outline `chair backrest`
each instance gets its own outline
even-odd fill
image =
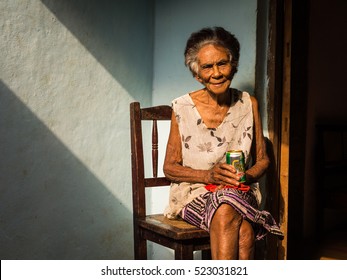
[[[132,179],[133,203],[133,214],[134,218],[143,218],[146,214],[145,188],[150,187],[165,186],[170,184],[170,181],[164,177],[158,177],[158,130],[157,121],[169,120],[171,119],[172,109],[169,105],[164,105],[145,108],[141,108],[139,102],[132,102],[130,105],[130,118],[131,142]],[[152,177],[145,178],[144,155],[142,127],[142,121],[152,121],[152,169],[153,173]]]

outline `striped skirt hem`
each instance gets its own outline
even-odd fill
[[[255,197],[252,192],[245,192],[234,189],[222,189],[215,192],[208,192],[196,198],[182,209],[181,214],[182,219],[196,226],[209,232],[210,225],[215,212],[221,204],[229,204],[245,219],[251,223],[255,232],[256,240],[263,239],[269,232],[275,235],[282,240],[284,236],[272,215],[268,212],[263,210],[258,210],[258,204]]]

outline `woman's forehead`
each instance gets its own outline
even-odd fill
[[[214,62],[226,59],[227,61],[229,58],[229,53],[227,49],[221,46],[218,46],[210,44],[202,47],[199,51],[197,55],[198,59],[199,62],[203,64],[206,63],[214,63]]]

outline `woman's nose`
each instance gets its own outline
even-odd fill
[[[213,65],[213,77],[215,77],[216,78],[221,76],[221,73],[218,66],[217,65]]]

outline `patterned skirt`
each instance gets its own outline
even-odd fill
[[[209,231],[210,225],[215,212],[221,204],[229,204],[245,219],[250,222],[255,232],[256,240],[260,240],[269,233],[275,234],[282,240],[284,236],[275,220],[269,212],[262,210],[258,210],[258,204],[256,199],[252,192],[253,191],[245,192],[235,189],[222,189],[215,192],[208,192],[196,198],[182,209],[181,214],[182,219],[204,230]]]

